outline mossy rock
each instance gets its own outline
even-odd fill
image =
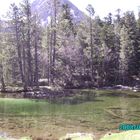
[[[95,140],[94,136],[92,134],[80,133],[73,133],[71,134],[67,134],[67,135],[60,138],[59,140]]]
[[[140,130],[130,130],[132,131],[127,131],[119,133],[113,133],[107,134],[102,138],[99,140],[140,140]]]

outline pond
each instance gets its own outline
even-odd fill
[[[106,132],[110,131],[119,132],[119,125],[123,123],[134,124],[139,124],[140,122],[139,117],[140,119],[140,104],[139,97],[132,96],[112,96],[115,91],[106,91],[105,93],[110,93],[111,96],[109,96],[102,91],[99,95],[97,91],[97,95],[96,100],[90,101],[86,101],[81,103],[75,104],[70,104],[52,103],[45,100],[21,99],[4,98],[0,98],[0,133],[5,133],[10,136],[15,137],[31,136],[37,138],[41,138],[56,139],[68,133],[77,132],[87,132],[95,134],[97,138],[105,134]],[[135,93],[129,93],[134,95],[139,95],[139,92]]]

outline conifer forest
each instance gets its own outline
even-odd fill
[[[115,14],[109,13],[103,18],[97,15],[94,5],[88,4],[85,13],[81,11],[73,4],[68,0],[34,0],[34,3],[28,0],[24,0],[18,4],[11,4],[6,14],[0,20],[0,140],[79,140],[83,137],[83,140],[140,140],[140,101],[139,103],[140,95],[140,8],[137,13],[133,11],[126,11],[124,12],[120,9],[116,9]],[[132,130],[136,129],[138,131],[132,131],[120,132],[121,130]]]
[[[4,91],[7,85],[18,85],[25,88],[34,86],[38,87],[40,79],[44,79],[47,85],[56,85],[67,88],[88,88],[108,86],[119,85],[119,84],[133,86],[139,83],[140,73],[140,11],[138,14],[138,18],[136,18],[133,11],[128,11],[122,14],[120,9],[116,10],[116,15],[108,14],[103,20],[98,16],[94,16],[95,12],[96,12],[90,3],[87,7],[88,15],[84,15],[83,19],[77,20],[72,15],[68,4],[60,4],[58,0],[52,1],[50,5],[51,9],[51,16],[49,22],[45,24],[41,23],[40,17],[34,12],[32,13],[31,5],[28,0],[25,0],[18,6],[11,4],[7,17],[8,20],[1,20],[0,25],[1,34],[0,35],[1,42],[0,43],[0,71],[1,89]]]

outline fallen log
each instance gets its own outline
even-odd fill
[[[117,115],[117,114],[110,110],[105,109],[103,110],[112,116],[117,118],[124,119],[122,116]]]

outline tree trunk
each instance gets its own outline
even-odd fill
[[[15,25],[16,39],[16,44],[18,57],[18,61],[20,72],[22,83],[24,84],[25,81],[22,67],[22,62],[21,53],[21,49],[19,36],[18,23],[17,12],[15,12]]]
[[[50,81],[52,85],[53,82],[53,34],[51,30],[50,36],[50,53],[49,51],[50,57]],[[52,24],[52,19],[51,21],[51,28],[52,30],[53,25]]]
[[[35,55],[35,76],[34,74],[35,78],[35,83],[37,90],[39,87],[38,78],[39,80],[38,74],[39,70],[38,69],[38,45],[37,41],[39,41],[39,36],[35,28],[35,49],[34,47]]]
[[[56,17],[57,15],[56,14],[57,10],[56,12],[57,9],[56,4],[56,0],[54,0],[54,22],[53,20],[54,24],[53,27],[54,25],[53,36],[53,70],[55,66],[55,55],[56,49],[55,51],[56,47]]]
[[[50,31],[48,27],[47,30],[47,42],[48,50],[47,48],[48,58],[48,77],[47,75],[48,79],[48,85],[50,85],[50,72],[51,74],[50,69],[50,57],[51,59],[50,54],[50,47],[51,49],[50,45],[51,47],[50,41],[51,43],[50,35]]]
[[[93,42],[92,38],[93,40],[92,27],[92,18],[90,16],[90,40],[91,54],[91,78],[93,82],[93,76],[94,78],[93,71]]]
[[[1,80],[0,78],[1,82],[1,91],[4,92],[6,91],[5,86],[4,76],[3,69],[3,64],[0,65],[1,67]]]
[[[26,60],[25,47],[23,45],[23,64],[24,78],[24,89],[26,92],[27,88],[27,81],[26,68]]]
[[[27,16],[26,14],[27,18],[27,56],[28,70],[28,85],[31,86],[32,86],[33,82],[33,74],[32,76],[33,72],[32,67],[32,63],[31,48],[31,18],[30,20],[31,16],[31,11],[28,1],[27,4]]]
[[[1,84],[1,91],[4,92],[6,91],[4,79],[2,74],[1,82],[2,86]]]

